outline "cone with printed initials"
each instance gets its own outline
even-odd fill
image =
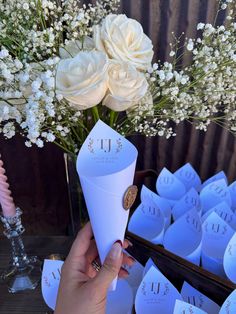
[[[77,168],[89,215],[98,249],[99,254],[102,264],[115,241],[120,240],[123,242],[129,214],[129,209],[132,203],[136,189],[132,188],[137,157],[137,150],[129,141],[100,120],[99,120],[90,133],[84,143],[79,153],[77,160]],[[115,290],[116,281],[114,281],[111,289]]]

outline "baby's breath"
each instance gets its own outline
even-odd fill
[[[109,14],[114,12],[118,7],[120,0],[97,0],[95,4],[82,5],[79,0],[61,0],[59,5],[57,1],[47,0],[25,0],[21,1],[9,0],[0,0],[0,131],[6,139],[12,138],[19,131],[25,138],[25,143],[28,148],[34,145],[42,148],[46,142],[53,142],[68,152],[76,154],[99,116],[113,127],[125,135],[140,133],[149,136],[164,136],[168,138],[176,135],[173,127],[173,122],[177,124],[185,120],[195,124],[196,128],[206,131],[210,123],[214,122],[227,128],[235,135],[236,131],[236,25],[235,17],[236,5],[234,1],[220,1],[219,12],[227,9],[227,15],[225,24],[220,26],[212,25],[208,23],[199,23],[196,27],[198,31],[199,38],[185,38],[185,53],[192,56],[191,64],[179,69],[182,54],[177,47],[184,34],[179,39],[174,36],[175,42],[170,47],[171,62],[156,62],[144,73],[149,84],[148,92],[140,102],[132,107],[125,113],[114,112],[102,105],[86,110],[76,110],[61,94],[57,93],[56,80],[57,66],[60,61],[60,48],[64,49],[65,56],[68,45],[73,46],[76,52],[82,49],[94,49],[92,40],[94,25],[98,24]]]
[[[185,120],[195,124],[197,129],[206,131],[210,123],[213,122],[227,128],[232,133],[236,134],[236,33],[235,20],[236,4],[234,3],[229,12],[226,25],[214,26],[210,24],[199,23],[196,29],[202,32],[201,37],[194,39],[186,39],[186,53],[192,53],[192,60],[191,64],[178,71],[178,49],[173,50],[178,44],[178,39],[176,39],[177,44],[172,44],[170,54],[173,59],[173,63],[154,64],[152,68],[148,69],[146,76],[148,78],[150,86],[150,91],[153,97],[153,106],[147,108],[141,104],[132,110],[129,114],[130,120],[125,126],[121,125],[121,129],[123,133],[134,128],[136,132],[154,136],[156,135],[169,137],[175,134],[170,126],[171,121],[177,124]],[[220,10],[226,9],[227,4],[232,1],[227,1],[220,5]]]

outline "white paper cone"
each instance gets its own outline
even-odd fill
[[[232,237],[234,233],[234,231],[224,220],[220,218],[216,212],[212,212],[203,223],[203,230],[202,253],[202,267],[218,275],[225,277],[223,266],[223,259],[224,253],[228,243]]]
[[[180,300],[176,300],[175,306],[173,314],[208,314],[208,313],[204,311],[193,305]]]
[[[202,243],[200,243],[197,249],[192,253],[185,257],[185,259],[194,264],[199,266],[200,264],[201,255]]]
[[[165,221],[165,230],[167,229],[171,222],[171,207],[169,203],[166,199],[162,198],[155,193],[153,192],[144,185],[143,184],[141,191],[140,198],[141,196],[141,202],[144,203],[149,204],[151,199],[154,203],[160,210],[163,213]]]
[[[201,190],[200,197],[203,213],[204,214],[210,209],[220,203],[224,201],[225,202],[231,207],[232,203],[230,192],[225,180],[221,179],[222,180],[215,181],[207,185]]]
[[[227,276],[230,280],[236,284],[236,234],[235,232],[233,236],[230,240],[227,246],[224,254],[224,258],[223,263],[225,272]]]
[[[195,208],[199,214],[200,210],[201,212],[201,206],[199,194],[197,192],[194,188],[190,188],[186,194],[178,201],[176,203],[173,207],[172,210],[173,219],[176,221],[177,219],[193,208]]]
[[[126,191],[133,183],[135,169],[137,157],[137,150],[131,143],[104,123],[99,120],[90,133],[84,143],[79,153],[77,161],[77,169],[79,176],[93,230],[98,249],[99,255],[102,263],[103,263],[114,242],[120,239],[123,243],[126,226],[128,221],[129,211],[124,209],[123,204],[123,199]],[[117,282],[115,280],[111,289],[114,290]]]
[[[202,183],[202,189],[211,183],[212,183],[219,180],[224,179],[227,185],[228,183],[227,177],[224,172],[225,171],[221,171],[219,172],[208,179]]]
[[[191,165],[190,163],[187,163],[176,171],[174,174],[181,182],[183,182],[188,192],[191,188],[197,189],[195,190],[200,191],[201,187],[201,181],[199,176],[195,170]]]
[[[193,263],[199,265],[200,259],[202,239],[202,232],[201,221],[199,216],[195,208],[186,213],[174,222],[167,230],[164,237],[163,244],[166,249],[179,256],[188,260]]]
[[[213,258],[203,253],[202,254],[201,259],[202,263],[202,267],[212,273],[223,278],[227,278],[226,277],[223,266],[223,259],[219,259]]]
[[[234,212],[236,212],[236,181],[233,182],[233,184],[232,182],[230,186],[229,184],[229,189],[232,201],[232,207],[231,207]]]
[[[109,314],[128,314],[132,313],[132,310],[134,301],[134,297],[132,289],[127,281],[123,279],[119,279],[117,283],[117,287],[116,291],[112,291],[108,292],[107,297],[106,312],[104,313]]]
[[[136,260],[134,264],[132,266],[124,265],[123,267],[129,272],[129,276],[126,279],[126,280],[132,289],[133,291],[134,297],[140,284],[143,277],[143,275],[144,267]],[[125,251],[126,254],[130,256],[132,256],[127,252]]]
[[[158,268],[151,258],[149,258],[145,265],[143,272],[142,278],[144,278],[144,277],[151,267],[155,267],[158,271],[159,270]]]
[[[163,168],[158,177],[156,183],[156,189],[160,196],[169,200],[175,201],[180,199],[186,192],[186,188],[184,184],[173,174],[166,168]]]
[[[129,222],[128,229],[131,232],[149,241],[154,244],[162,244],[163,240],[164,233],[165,227],[165,221],[164,216],[158,207],[150,200],[148,205],[147,203],[144,204],[140,204],[133,214]]]
[[[236,216],[230,208],[227,203],[223,202],[221,202],[212,208],[203,215],[201,219],[203,223],[209,216],[212,212],[216,212],[220,218],[227,222],[232,229],[236,230]]]
[[[184,282],[184,283],[181,290],[181,294],[183,298],[184,301],[197,307],[209,314],[214,314],[219,313],[220,307],[220,306],[206,296],[196,289],[186,282]]]
[[[236,288],[228,297],[223,304],[219,313],[220,314],[232,314],[236,313]]]
[[[49,260],[45,259],[44,262],[41,280],[41,287],[42,295],[46,304],[53,310],[55,310],[58,291],[61,277],[61,269],[64,263],[63,261],[55,260]]]
[[[162,314],[166,314],[173,313],[173,311],[176,299],[183,300],[180,294],[177,290],[171,283],[158,269],[151,265],[151,267],[146,274],[143,279],[138,289],[135,300],[135,309],[137,314],[155,314],[159,313]]]

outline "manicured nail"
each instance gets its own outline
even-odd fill
[[[136,259],[131,256],[129,256],[129,258],[132,262],[132,264],[136,263]]]
[[[118,243],[122,246],[120,247],[123,247],[123,244],[121,240],[118,240],[114,243]]]
[[[129,276],[130,273],[127,271],[128,270],[123,267],[121,267],[121,268],[125,274],[123,275],[128,276]]]
[[[120,241],[116,241],[113,245],[111,250],[110,253],[110,257],[115,260],[120,258],[122,253],[122,242]]]
[[[126,239],[126,240],[128,243],[131,248],[133,245],[134,244],[130,241]]]

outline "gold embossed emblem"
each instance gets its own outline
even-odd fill
[[[134,203],[137,196],[138,190],[137,186],[133,185],[134,186],[130,186],[127,190],[124,195],[123,202],[123,206],[125,210],[129,210]]]

